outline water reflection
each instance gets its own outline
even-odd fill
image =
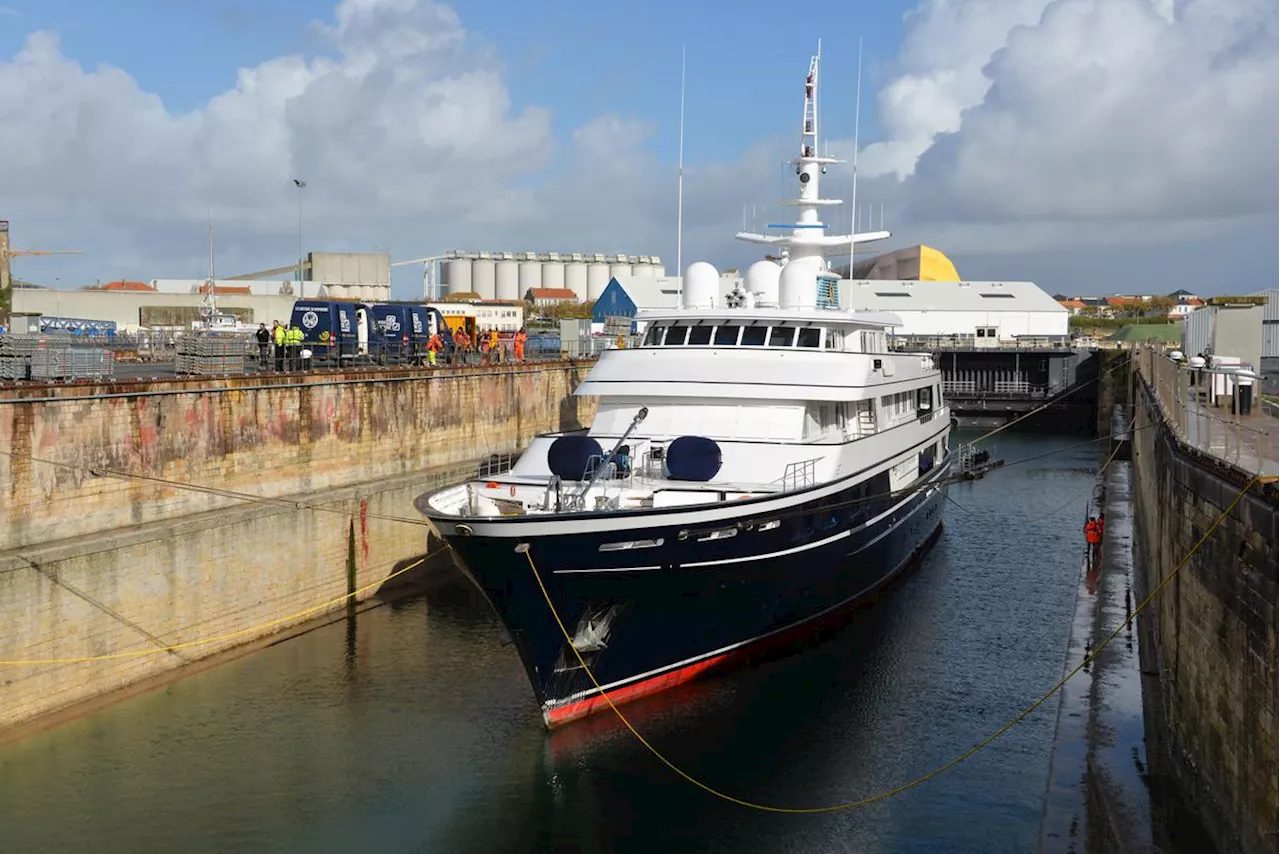
[[[0,750],[0,839],[18,851],[690,851],[1029,851],[1035,846],[1056,705],[1048,704],[995,745],[925,786],[859,810],[816,817],[760,814],[715,799],[672,776],[611,717],[601,716],[546,735],[515,651],[500,644],[498,627],[479,594],[463,583],[362,613]],[[814,649],[760,660],[754,667],[688,685],[624,707],[637,728],[690,773],[739,796],[787,806],[812,806],[859,798],[924,774],[995,730],[1060,676],[1079,563],[1079,522],[1054,511],[1075,493],[1082,507],[1091,490],[1095,448],[1083,447],[954,487],[946,531],[920,566],[892,593]],[[1002,434],[994,456],[1012,461],[1078,441]]]

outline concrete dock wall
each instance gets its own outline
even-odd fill
[[[0,562],[0,731],[79,706],[128,686],[149,683],[203,658],[285,631],[343,606],[332,603],[352,590],[374,584],[360,599],[376,594],[378,582],[426,551],[427,530],[411,503],[427,487],[465,477],[485,454],[519,448],[538,432],[575,427],[590,416],[594,402],[570,397],[585,367],[562,365],[499,372],[420,375],[395,382],[365,382],[352,377],[234,389],[149,388],[137,395],[86,399],[83,391],[62,390],[74,400],[0,401],[0,431],[15,457],[0,456],[0,517],[5,538]],[[260,495],[287,496],[296,503],[265,503],[171,487],[151,481],[101,477],[23,458],[22,453],[75,466],[91,465]],[[167,653],[159,649],[201,641]]]
[[[1150,773],[1169,778],[1221,853],[1276,851],[1277,778],[1277,508],[1274,487],[1254,486],[1138,621]],[[1246,484],[1250,476],[1181,444],[1166,426],[1149,388],[1138,376],[1134,386],[1135,537],[1138,554],[1135,595],[1140,600],[1173,571]]]
[[[260,496],[318,495],[332,489],[466,461],[526,445],[536,433],[579,425],[592,403],[571,397],[588,368],[572,364],[514,366],[491,372],[467,370],[370,376],[293,376],[287,382],[215,386],[212,381],[196,384],[65,390],[57,397],[0,401],[0,446],[13,454],[0,456],[0,548],[13,548],[180,517],[238,503],[238,498],[171,487],[159,481],[168,480]],[[91,474],[103,470],[132,473],[137,479]]]

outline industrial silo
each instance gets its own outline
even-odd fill
[[[512,253],[503,253],[500,259],[496,264],[496,298],[504,300],[516,300],[522,298],[524,293],[520,288],[519,281],[519,266]]]
[[[470,259],[460,258],[452,258],[445,261],[442,265],[442,280],[449,294],[470,292],[472,288],[472,263]]]
[[[652,275],[657,278],[665,277],[665,269],[659,256],[650,256],[650,267],[652,271]]]
[[[472,262],[472,269],[471,273],[472,289],[482,299],[496,299],[496,262],[489,257],[487,253],[480,253],[479,257]]]
[[[610,279],[610,268],[603,255],[595,254],[588,265],[587,274],[587,300],[595,300],[606,288]]]
[[[520,293],[524,293],[531,288],[542,288],[541,275],[542,265],[535,253],[530,252],[522,254],[518,270],[518,280]]]
[[[587,265],[581,254],[574,253],[565,263],[565,287],[573,291],[579,301],[583,301],[587,298],[588,284],[588,278]]]
[[[628,256],[624,255],[615,255],[609,266],[609,274],[611,278],[621,277],[625,278],[632,275],[632,265]]]
[[[541,272],[542,287],[550,289],[565,289],[565,266],[558,253],[548,253],[543,256]]]

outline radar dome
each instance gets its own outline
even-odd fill
[[[771,261],[761,260],[752,264],[747,270],[745,289],[748,293],[756,294],[757,304],[762,306],[773,307],[778,306],[780,279],[782,269],[779,265]]]
[[[699,261],[690,265],[686,270],[682,285],[683,296],[682,302],[683,308],[714,308],[719,289],[719,273],[711,263]]]
[[[822,269],[822,260],[818,258],[805,257],[789,261],[780,271],[780,293],[781,307],[798,309],[815,308],[817,292],[817,275]]]

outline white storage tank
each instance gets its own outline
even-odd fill
[[[571,260],[564,265],[565,288],[572,290],[579,301],[586,301],[588,291],[588,268],[586,262],[579,260]]]
[[[542,287],[541,280],[541,272],[542,266],[533,253],[527,253],[519,263],[519,289],[522,294],[529,289]]]
[[[344,299],[348,298],[348,288],[346,285],[334,284],[328,284],[324,287],[326,296],[335,299]]]
[[[616,255],[610,264],[609,269],[609,274],[611,278],[628,277],[632,275],[633,266],[628,256],[622,255]]]
[[[482,299],[494,299],[496,292],[496,261],[482,258],[473,261],[471,275],[472,289]]]
[[[363,301],[370,304],[383,301],[382,289],[375,285],[365,285],[360,288],[360,296]]]
[[[565,265],[559,261],[547,261],[542,263],[541,270],[541,287],[551,289],[565,289],[566,276]]]
[[[518,263],[514,260],[504,259],[496,262],[496,298],[503,300],[516,300],[522,298],[524,291],[520,290],[519,281]]]
[[[599,261],[594,261],[587,266],[587,293],[586,297],[589,301],[597,299],[608,286],[611,276],[609,264]]]
[[[472,262],[468,259],[448,259],[442,265],[442,280],[449,294],[463,293],[472,291]]]

